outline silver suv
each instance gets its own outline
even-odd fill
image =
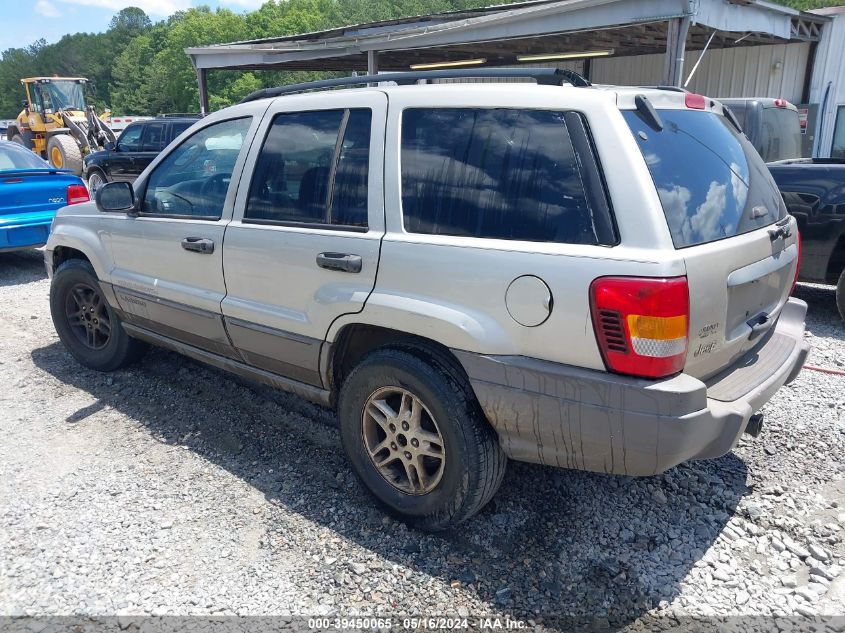
[[[106,371],[127,365],[151,343],[337,408],[343,444],[357,476],[386,508],[421,528],[440,529],[472,517],[493,497],[503,477],[507,459],[624,475],[652,476],[689,459],[715,458],[731,450],[743,432],[759,433],[762,406],[799,372],[809,348],[803,339],[806,304],[790,297],[801,252],[797,231],[763,162],[716,101],[672,90],[559,85],[561,77],[532,71],[545,85],[502,83],[398,85],[315,91],[326,84],[271,90],[198,121],[162,152],[133,185],[112,182],[98,190],[96,202],[64,208],[56,218],[46,252],[54,327],[71,354],[86,367]],[[419,79],[419,75],[378,76],[379,81]]]

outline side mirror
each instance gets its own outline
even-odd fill
[[[114,151],[118,148],[117,147],[116,143],[112,141],[107,141],[104,145],[104,149],[108,151]]]
[[[98,210],[102,212],[125,212],[129,214],[134,214],[136,201],[132,184],[125,182],[113,182],[102,185],[96,192],[95,199]]]

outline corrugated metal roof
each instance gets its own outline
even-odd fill
[[[348,58],[376,51],[442,50],[446,47],[471,44],[487,48],[519,38],[537,38],[550,35],[569,35],[662,22],[689,14],[698,27],[753,34],[749,43],[760,43],[758,39],[775,38],[788,42],[797,31],[792,24],[794,20],[826,21],[824,17],[808,14],[760,0],[533,0],[528,2],[349,26],[311,33],[185,49],[198,68],[257,68],[320,60]],[[626,54],[626,42],[620,41],[617,54]],[[320,69],[320,63],[313,63],[310,67]],[[813,37],[809,30],[804,39]]]

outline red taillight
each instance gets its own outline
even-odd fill
[[[683,369],[687,352],[689,317],[689,291],[686,277],[663,278],[605,277],[595,280],[591,285],[591,310],[596,337],[606,366],[610,371],[641,377],[658,378],[678,373]]]
[[[798,252],[797,257],[796,266],[793,283],[790,292],[790,296],[793,295],[799,278],[799,274],[801,265],[802,251],[802,241],[800,233],[796,228],[796,244]]]
[[[84,185],[68,185],[66,195],[67,205],[77,204],[90,201],[90,197],[87,189]]]
[[[703,110],[706,108],[706,98],[702,95],[691,93],[685,93],[685,104],[687,108]]]
[[[782,108],[786,108],[790,105],[788,101],[787,100],[778,98],[774,100],[774,103],[775,107]]]

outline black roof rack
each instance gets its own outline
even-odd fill
[[[667,85],[641,85],[643,86],[636,86],[644,89],[659,90],[684,93],[690,92],[684,88],[675,86]]]
[[[202,114],[196,113],[159,113],[156,118],[165,118],[163,119],[172,118],[179,118],[198,119],[202,118]]]
[[[576,72],[566,69],[545,68],[541,69],[517,68],[481,68],[479,69],[460,69],[425,71],[392,72],[373,75],[351,76],[263,89],[253,92],[239,102],[244,103],[287,94],[340,87],[387,82],[394,82],[400,85],[409,85],[424,80],[447,79],[512,78],[534,79],[540,85],[560,85],[565,81],[576,87],[589,87],[593,84]]]

